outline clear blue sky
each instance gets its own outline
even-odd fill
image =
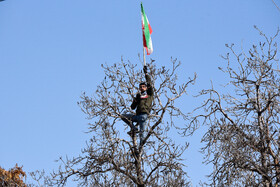
[[[120,61],[121,57],[136,63],[139,62],[137,53],[142,53],[142,43],[140,9],[140,1],[124,0],[120,1],[110,0],[99,1],[87,0],[61,0],[57,1],[41,0],[7,0],[0,3],[0,130],[1,136],[0,166],[9,169],[17,163],[27,172],[44,169],[48,171],[56,169],[57,165],[54,160],[64,155],[74,156],[79,154],[89,136],[85,133],[88,121],[78,106],[79,97],[84,90],[90,96],[104,76],[100,64],[105,63],[112,64]],[[182,0],[168,1],[143,0],[143,5],[153,30],[152,38],[154,47],[154,52],[150,57],[156,60],[157,66],[168,65],[171,57],[178,58],[182,63],[179,75],[184,78],[192,75],[197,71],[198,77],[194,90],[209,88],[211,79],[216,86],[223,84],[223,76],[216,67],[224,65],[220,55],[227,53],[224,43],[235,43],[238,49],[242,43],[245,50],[254,42],[258,42],[260,38],[253,25],[257,25],[265,33],[270,36],[275,33],[280,22],[280,13],[271,0]],[[198,131],[195,136],[185,139],[190,142],[190,147],[185,155],[187,171],[195,187],[210,168],[202,165],[202,156],[198,153],[202,131]],[[184,98],[184,112],[190,112],[196,104],[191,95]],[[280,0],[274,1],[280,6]]]

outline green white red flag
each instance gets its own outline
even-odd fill
[[[152,41],[151,37],[152,29],[150,25],[147,17],[144,10],[142,3],[141,2],[141,7],[142,23],[143,40],[143,45],[147,52],[147,55],[150,55],[153,51]]]

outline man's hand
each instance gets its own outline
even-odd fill
[[[144,73],[147,74],[147,66],[145,65],[143,69]]]

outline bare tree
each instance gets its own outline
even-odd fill
[[[112,66],[102,65],[105,73],[105,78],[98,87],[93,96],[82,95],[79,104],[81,108],[91,122],[89,125],[89,132],[93,135],[80,155],[71,159],[67,158],[65,159],[59,158],[62,164],[58,171],[52,173],[52,177],[46,182],[50,185],[64,186],[69,178],[78,181],[80,186],[188,186],[189,184],[187,175],[185,171],[181,156],[188,146],[188,144],[176,144],[170,135],[170,129],[175,129],[173,117],[180,117],[184,119],[187,117],[181,110],[175,106],[175,101],[186,93],[188,85],[195,83],[196,75],[190,78],[180,85],[178,85],[178,79],[176,72],[180,64],[176,59],[171,59],[173,68],[169,69],[162,67],[157,69],[153,61],[148,65],[149,73],[152,78],[154,86],[154,101],[152,111],[149,117],[144,138],[143,143],[139,144],[139,139],[134,132],[131,137],[125,133],[131,128],[120,119],[125,112],[133,113],[130,107],[133,98],[137,92],[139,83],[144,79],[143,72],[139,71],[138,65],[122,61]]]
[[[202,150],[205,155],[206,163],[212,163],[214,167],[212,174],[210,176],[212,186],[278,186],[280,182],[280,121],[280,79],[276,55],[278,50],[276,41],[279,29],[274,37],[269,38],[256,27],[259,32],[265,41],[253,46],[246,54],[243,50],[239,53],[234,49],[234,45],[225,45],[231,51],[227,55],[223,57],[227,62],[226,68],[220,68],[230,80],[226,86],[228,93],[219,93],[212,85],[212,89],[202,90],[198,96],[208,97],[203,104],[195,110],[197,112],[191,123],[196,126],[203,124],[209,127],[202,140],[205,145]],[[185,134],[189,130],[186,128]]]

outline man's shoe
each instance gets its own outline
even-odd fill
[[[138,128],[137,130],[131,130],[126,133],[131,136],[132,136],[134,132],[135,133],[139,133],[139,132]]]

